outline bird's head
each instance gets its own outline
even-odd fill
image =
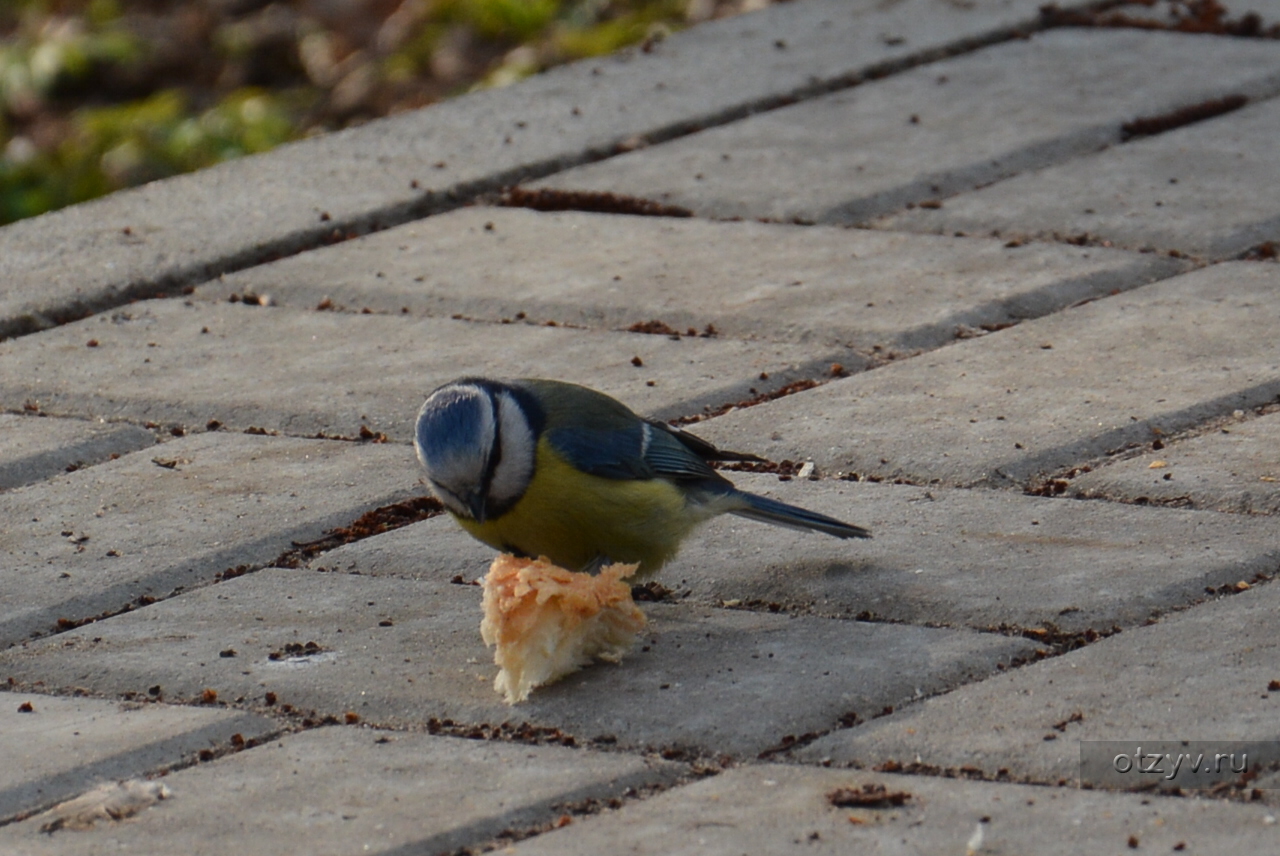
[[[533,476],[537,440],[541,419],[539,406],[526,390],[483,378],[465,378],[445,385],[432,392],[418,413],[415,432],[415,447],[434,494],[456,515],[482,522],[502,515],[521,498]]]

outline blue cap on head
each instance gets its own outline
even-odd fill
[[[421,408],[416,425],[415,440],[424,464],[430,470],[432,464],[462,453],[473,454],[484,444],[492,443],[492,437],[484,437],[486,424],[492,425],[492,406],[486,393],[476,386],[458,384],[436,390]]]

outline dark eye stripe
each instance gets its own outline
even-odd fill
[[[481,493],[487,499],[490,495],[490,489],[495,472],[502,458],[502,431],[498,400],[493,389],[485,385],[484,390],[487,396],[493,419],[493,441],[490,448],[485,469],[480,482]]]

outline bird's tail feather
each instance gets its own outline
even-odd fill
[[[750,493],[737,492],[737,498],[743,501],[744,507],[732,509],[731,513],[750,519],[796,529],[819,531],[840,538],[871,538],[870,531],[862,527],[845,523],[831,517]]]

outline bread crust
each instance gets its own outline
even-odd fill
[[[630,585],[624,581],[635,573],[639,565],[609,564],[596,575],[570,571],[553,564],[544,557],[534,560],[502,554],[495,559],[484,581],[482,636],[487,646],[495,647],[494,662],[500,668],[493,687],[511,704],[525,700],[534,687],[547,685],[597,660],[617,663],[646,625],[645,616],[633,602]]]

